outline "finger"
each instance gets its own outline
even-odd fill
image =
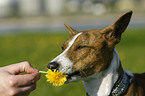
[[[22,96],[27,96],[31,93],[30,92],[36,89],[36,83],[25,87],[22,87],[17,90],[19,90],[19,94],[17,95]]]
[[[36,73],[31,74],[19,75],[17,79],[18,80],[19,80],[17,87],[18,86],[27,86],[32,84],[36,82],[40,79],[40,75],[42,75],[38,72]]]
[[[27,93],[28,93],[36,89],[36,83],[33,84],[28,86],[27,86],[19,88],[22,92]]]
[[[16,87],[22,87],[30,85],[36,83],[40,78],[40,73],[38,72],[36,73],[29,74],[19,75],[12,75],[8,78],[9,86]]]
[[[32,90],[33,91],[35,88],[36,90],[36,83],[33,84],[28,86],[22,87],[16,87],[16,88],[11,90],[9,95],[14,96],[28,96]]]
[[[22,62],[10,65],[5,67],[5,69],[9,72],[13,74],[18,74],[24,72],[29,73],[33,73],[38,72],[38,70],[32,67],[30,63],[26,61],[24,62]]]

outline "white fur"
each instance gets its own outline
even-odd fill
[[[83,80],[86,90],[87,93],[91,96],[108,96],[110,93],[113,86],[117,80],[118,78],[118,74],[117,70],[119,66],[120,62],[118,54],[116,50],[117,49],[114,49],[113,56],[113,58],[109,67],[109,68],[104,71],[103,71],[99,73],[93,74],[93,75],[88,77],[84,79]],[[67,53],[68,51],[71,47],[75,41],[82,33],[79,33],[75,35],[69,43],[68,46],[61,54],[51,61],[52,62],[58,62],[60,64],[59,68],[59,72],[60,71],[63,73],[71,74],[72,72],[73,62],[67,57]],[[69,82],[74,81],[79,79],[81,78],[77,76],[73,76]],[[131,72],[125,71],[128,75],[133,76]]]
[[[73,62],[71,61],[70,60],[67,56],[67,52],[73,44],[80,34],[83,34],[81,32],[77,34],[76,34],[69,43],[67,48],[62,52],[64,53],[62,53],[56,57],[56,58],[51,61],[52,62],[58,62],[60,64],[59,68],[59,72],[60,71],[63,73],[68,73],[66,74],[72,73],[72,70]]]
[[[113,58],[111,62],[111,64],[108,69],[99,73],[93,75],[84,80],[84,84],[87,92],[90,96],[107,96],[109,95],[114,84],[117,80],[118,78],[118,74],[117,70],[119,66],[119,57],[116,50],[114,48]]]

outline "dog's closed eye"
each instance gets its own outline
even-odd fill
[[[88,47],[86,46],[82,46],[80,45],[76,47],[76,50],[78,50]]]

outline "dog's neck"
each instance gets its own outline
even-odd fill
[[[89,95],[90,96],[108,96],[110,93],[113,86],[117,80],[119,76],[119,72],[118,71],[120,64],[120,62],[118,54],[116,50],[114,48],[113,57],[113,58],[110,65],[108,69],[104,71],[93,75],[84,80],[84,84],[86,89],[86,91]]]

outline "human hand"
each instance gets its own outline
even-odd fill
[[[36,87],[36,83],[40,78],[40,74],[37,69],[33,68],[28,62],[20,62],[22,63],[13,64],[8,66],[2,67],[0,67],[0,94],[3,96],[28,96],[32,90],[33,91]],[[19,75],[17,74],[22,73],[25,72],[29,74]]]

